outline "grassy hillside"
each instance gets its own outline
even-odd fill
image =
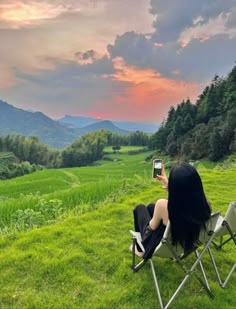
[[[128,230],[133,228],[132,210],[137,203],[147,203],[166,196],[160,185],[150,179],[150,171],[151,165],[143,163],[144,155],[128,156],[122,155],[123,161],[100,162],[98,166],[86,168],[44,171],[9,181],[0,182],[0,190],[2,198],[0,205],[0,210],[4,215],[3,208],[10,205],[23,208],[28,200],[27,208],[37,198],[51,199],[56,198],[60,199],[68,211],[54,224],[29,231],[20,233],[13,230],[0,238],[0,266],[1,270],[0,283],[0,308],[141,308],[156,308],[158,305],[149,266],[147,265],[138,273],[134,275],[130,269],[131,261],[131,254],[128,250],[131,239]],[[215,300],[209,300],[196,281],[192,278],[177,298],[173,308],[236,308],[235,274],[224,290],[218,287],[209,258],[206,255],[204,260],[210,284],[215,295]],[[220,210],[225,213],[229,202],[236,199],[236,169],[220,170],[210,169],[205,166],[199,166],[199,171],[202,177],[206,193],[212,205],[213,210]],[[182,271],[175,265],[170,266],[169,261],[157,259],[156,267],[160,269],[161,287],[164,293],[167,298],[182,276]],[[229,244],[221,252],[217,252],[217,262],[224,275],[236,258],[235,248]],[[42,189],[37,196],[37,187]],[[20,196],[20,187],[24,196]]]
[[[110,161],[99,161],[96,166],[84,167],[76,168],[43,170],[32,174],[0,182],[0,228],[3,229],[7,226],[12,223],[12,219],[15,213],[19,209],[34,209],[41,199],[48,201],[58,199],[62,201],[63,212],[79,207],[80,212],[84,208],[88,209],[88,204],[92,206],[101,202],[110,194],[118,190],[128,182],[134,182],[140,179],[150,178],[151,163],[146,163],[144,159],[148,153],[143,153],[138,155],[116,154],[109,155]]]

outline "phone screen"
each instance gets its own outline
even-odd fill
[[[154,160],[153,163],[153,177],[154,179],[157,175],[161,175],[162,169],[162,160]]]

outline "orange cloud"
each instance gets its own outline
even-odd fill
[[[165,118],[171,105],[175,106],[184,99],[189,98],[194,101],[197,97],[200,91],[200,85],[192,82],[189,83],[182,81],[165,78],[158,73],[151,69],[147,70],[138,69],[134,67],[130,67],[125,65],[122,59],[118,58],[115,62],[117,73],[112,76],[114,80],[122,82],[127,82],[128,87],[120,92],[114,92],[112,99],[112,101],[106,102],[97,101],[95,105],[95,114],[99,112],[103,118],[116,119],[123,119],[139,121],[151,120],[156,121],[156,120],[161,121]],[[103,110],[100,109],[104,106]]]
[[[22,26],[29,25],[39,20],[54,18],[58,16],[64,12],[66,8],[61,5],[53,5],[43,1],[42,2],[30,1],[26,3],[18,0],[12,0],[14,1],[4,2],[0,4],[0,21],[6,22],[14,28],[18,28]]]

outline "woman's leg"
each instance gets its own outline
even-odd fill
[[[149,222],[151,218],[148,210],[146,206],[142,204],[140,204],[135,208],[133,212],[134,218],[134,227],[136,232],[140,232],[141,234],[141,236],[143,236],[145,229]],[[138,244],[137,245],[137,249],[139,252],[143,252],[142,251]]]
[[[151,217],[149,213],[148,209],[145,205],[141,204],[135,208],[133,212],[134,216],[134,223],[135,231],[140,232],[142,236],[143,234],[145,229],[147,225],[151,219]]]
[[[152,219],[154,213],[155,205],[155,203],[152,203],[148,204],[147,208]]]

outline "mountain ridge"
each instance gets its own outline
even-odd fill
[[[14,106],[0,100],[0,135],[14,134],[18,134],[26,136],[37,136],[41,142],[53,148],[63,148],[67,146],[82,135],[90,132],[103,129],[114,133],[123,134],[129,134],[133,130],[129,130],[117,125],[118,122],[114,122],[110,120],[102,120],[89,117],[67,115],[64,117],[67,121],[62,122],[59,120],[52,119],[40,111],[28,111]],[[135,125],[131,122],[126,122],[126,124]]]
[[[75,137],[74,132],[69,129],[65,126],[56,122],[41,112],[29,112],[25,110],[15,107],[5,102],[0,100],[0,132],[2,135],[11,134],[19,134],[27,136],[34,135],[38,137],[42,142],[53,147],[57,148],[61,148],[73,141]]]
[[[102,129],[103,128],[109,131],[116,133],[124,134],[128,134],[129,132],[125,130],[121,129],[116,126],[115,126],[113,122],[109,120],[103,120],[96,123],[93,123],[82,128],[81,128],[79,132],[83,134],[84,133],[90,132]]]
[[[153,133],[157,131],[159,127],[159,123],[143,122],[126,121],[118,120],[109,120],[107,121],[111,121],[114,125],[120,129],[131,132],[140,131],[142,131],[146,133]],[[91,118],[93,117],[79,116],[65,115],[65,116],[56,120],[67,125],[70,127],[70,126],[78,128],[82,128],[88,125],[101,122],[106,120]]]

